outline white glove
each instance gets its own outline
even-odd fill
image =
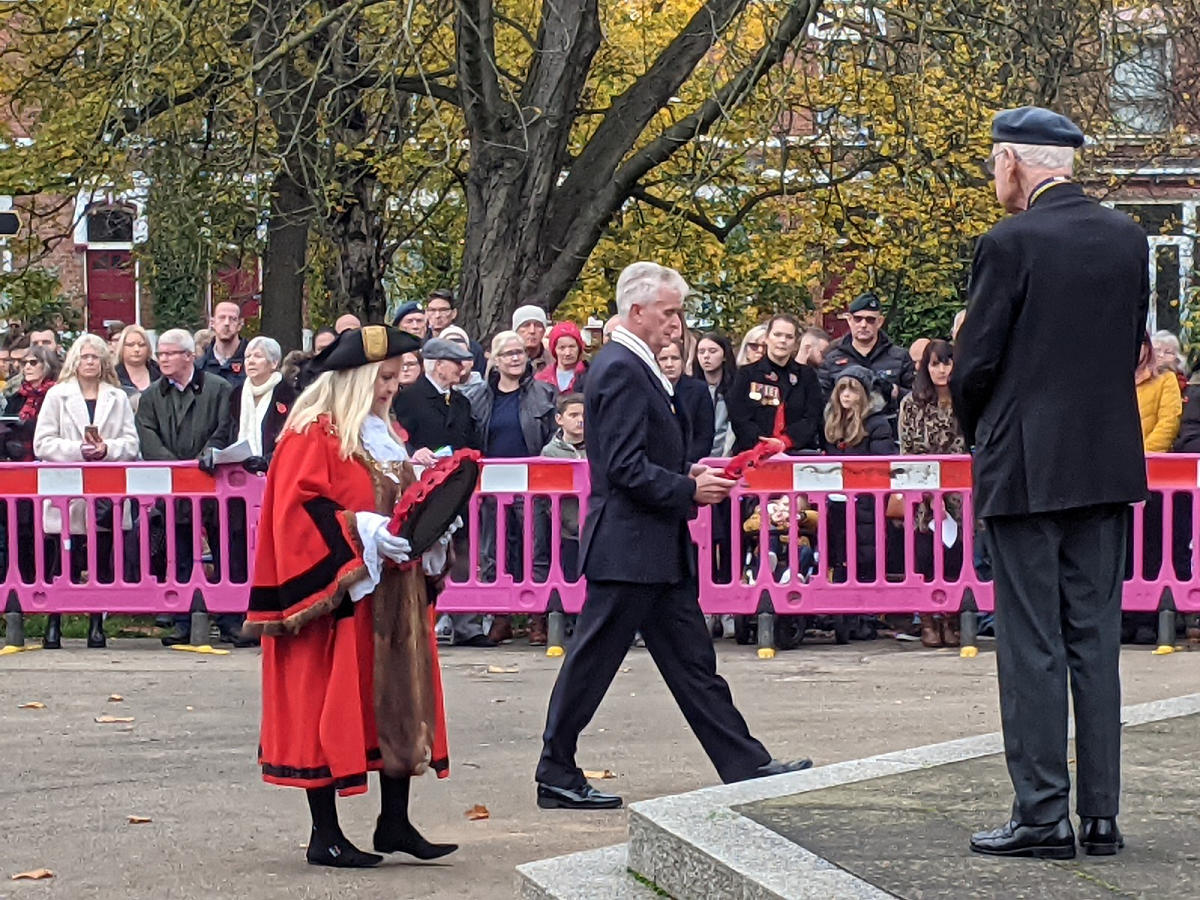
[[[448,548],[454,533],[463,525],[461,517],[456,517],[449,527],[445,534],[440,537],[437,542],[424,553],[422,559],[423,569],[426,575],[433,576],[440,575],[445,568],[447,560]]]
[[[385,527],[376,534],[376,541],[379,553],[398,564],[402,564],[408,562],[410,558],[411,544],[405,539],[391,533]]]

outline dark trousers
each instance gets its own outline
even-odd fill
[[[995,624],[1001,714],[1007,763],[1016,796],[1012,818],[1023,824],[1049,824],[1068,817],[1070,786],[1067,746],[1068,672],[1076,722],[1077,812],[1084,817],[1113,817],[1118,811],[1120,780],[1120,690],[1119,667],[1122,580],[1126,534],[1126,506],[1096,506],[1054,513],[989,518],[986,523],[991,546],[996,598]]]
[[[589,581],[586,602],[577,622],[574,640],[561,669],[550,700],[543,750],[537,769],[537,782],[568,788],[580,787],[585,779],[575,760],[578,737],[594,716],[638,630],[671,693],[723,781],[731,782],[747,778],[770,760],[770,754],[749,732],[744,719],[735,707],[728,684],[717,674],[714,646],[699,607],[696,581],[690,580],[682,583],[645,585],[622,582]]]

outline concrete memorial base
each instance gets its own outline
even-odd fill
[[[654,897],[693,900],[947,900],[976,896],[1023,900],[1107,900],[1111,898],[1200,898],[1200,694],[1128,707],[1124,710],[1122,826],[1128,847],[1116,858],[1078,856],[1074,861],[997,860],[968,852],[970,832],[1001,825],[1012,798],[998,733],[940,744],[735,785],[721,786],[634,804],[630,809],[628,844],[520,866],[522,900],[649,900]]]

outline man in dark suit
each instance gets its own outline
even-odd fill
[[[462,382],[465,371],[464,363],[472,359],[471,353],[454,342],[440,338],[431,338],[421,347],[426,373],[414,383],[398,392],[393,403],[393,410],[397,420],[406,431],[411,449],[427,448],[434,451],[446,446],[455,450],[465,448],[480,449],[469,399],[453,388]]]
[[[716,656],[698,604],[694,551],[686,524],[695,505],[710,505],[725,500],[734,483],[686,459],[684,431],[674,408],[672,385],[656,366],[656,355],[666,344],[671,320],[678,316],[689,287],[677,272],[645,261],[626,267],[617,284],[617,304],[622,323],[590,367],[585,403],[591,488],[582,540],[583,570],[588,580],[587,599],[550,700],[543,750],[536,772],[539,806],[544,808],[601,809],[620,807],[622,798],[594,790],[574,761],[578,737],[594,714],[639,629],[662,676],[723,781],[729,782],[807,768],[812,762],[779,763],[750,734],[725,681],[716,674]]]
[[[1134,378],[1148,307],[1148,246],[1143,230],[1125,215],[1099,205],[1071,181],[1074,153],[1085,138],[1071,121],[1047,110],[1029,107],[1000,113],[994,120],[992,158],[998,200],[1012,215],[979,239],[975,250],[968,311],[957,341],[952,387],[957,414],[974,452],[974,504],[990,538],[995,576],[998,679],[1007,764],[1016,795],[1010,821],[1001,828],[972,836],[971,850],[992,855],[1065,859],[1075,856],[1075,836],[1069,816],[1070,781],[1067,752],[1067,677],[1069,671],[1076,723],[1077,811],[1081,818],[1080,843],[1088,854],[1113,855],[1124,845],[1117,827],[1120,754],[1119,644],[1121,595],[1128,505],[1146,498],[1146,479]],[[1065,357],[1061,335],[1073,335]]]

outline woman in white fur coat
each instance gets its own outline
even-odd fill
[[[37,421],[33,442],[35,457],[40,461],[93,463],[137,460],[139,453],[139,441],[130,400],[120,386],[106,341],[95,335],[84,334],[70,347],[58,382],[47,394]],[[88,577],[107,583],[114,580],[112,503],[100,500],[93,511],[97,540],[97,570]],[[78,579],[87,565],[86,537],[88,516],[86,499],[72,499],[69,504],[69,524],[72,579]],[[48,537],[63,533],[61,509],[46,501],[44,508],[43,530]],[[90,615],[88,647],[105,646],[102,612]],[[61,617],[51,614],[43,644],[48,649],[61,647]],[[128,530],[132,527],[129,504],[124,505],[121,528]],[[48,567],[53,573],[55,564],[48,559]]]

